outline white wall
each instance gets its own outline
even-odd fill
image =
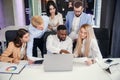
[[[10,0],[0,0],[0,27],[3,28],[7,26],[14,25],[13,11],[12,1]]]
[[[25,26],[25,15],[24,4],[24,0],[12,0],[13,4],[13,10],[14,14],[15,26]]]
[[[14,25],[14,18],[13,14],[14,16],[13,11],[13,7],[12,0],[2,0],[3,2],[3,11],[5,23],[5,27],[6,26]]]
[[[4,1],[0,0],[0,28],[2,29],[5,25],[4,21],[3,8],[3,2]]]
[[[0,27],[4,28],[5,27],[13,25],[18,26],[25,26],[25,15],[24,4],[24,0],[0,0]]]

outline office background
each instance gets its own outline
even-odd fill
[[[48,0],[0,0],[0,26],[1,30],[9,26],[13,26],[11,25],[18,26],[24,26],[29,25],[29,20],[31,16],[36,15],[44,15],[45,13],[45,5]],[[87,0],[89,3],[89,1],[93,1],[94,3],[94,8],[93,13],[95,20],[95,26],[97,26],[101,28],[107,28],[109,32],[110,39],[109,44],[109,53],[111,57],[120,57],[120,51],[119,47],[120,43],[120,35],[119,37],[120,30],[120,26],[119,22],[120,16],[120,9],[119,11],[120,5],[120,1],[118,0]],[[61,4],[60,2],[62,1],[67,2],[70,0],[54,0],[56,3],[60,5]],[[63,10],[64,6],[64,4],[62,7]],[[63,13],[64,15],[64,12]]]

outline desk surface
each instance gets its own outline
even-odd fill
[[[9,80],[12,74],[1,74],[0,72],[0,80]]]
[[[44,72],[43,67],[43,65],[35,66],[28,66],[18,75],[13,75],[12,80],[34,80],[32,79],[39,80],[81,80],[79,79],[84,80],[90,80],[88,79],[95,80],[99,80],[97,79],[102,80],[110,80],[110,79],[106,73],[104,73],[104,71],[98,66],[100,65],[94,64],[90,66],[84,65],[85,66],[78,64],[80,65],[76,64],[78,65],[74,65],[73,70],[74,71],[62,72]]]
[[[104,67],[109,66],[107,63],[107,66],[104,62],[98,63],[96,63],[90,66],[88,66],[82,63],[77,63],[79,62],[75,63],[74,62],[73,69],[72,71],[62,72],[44,72],[43,67],[43,65],[27,65],[20,74],[14,74],[11,79],[12,80],[34,80],[32,79],[37,80],[120,80],[120,65],[118,66],[117,67],[117,71],[111,74],[108,73],[103,70]],[[0,80],[7,80],[9,79],[3,79],[4,76],[5,78],[6,73],[5,75],[3,74],[1,75],[0,73]],[[113,63],[120,62],[120,59],[114,59]],[[2,75],[2,79],[1,78]]]
[[[0,73],[0,80],[9,80],[12,75],[13,74],[6,74]],[[0,69],[1,67],[4,63],[1,63],[0,61]]]
[[[120,80],[120,58],[111,58],[113,61],[109,64],[105,64],[107,63],[102,62],[98,64],[102,69],[107,67],[112,64],[119,63],[119,65],[114,65],[116,66],[111,67],[111,70],[112,74],[110,74],[106,72],[105,72],[111,79],[112,80]],[[104,61],[106,60],[105,58]]]

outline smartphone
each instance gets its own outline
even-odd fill
[[[108,59],[104,62],[107,63],[108,63],[108,64],[112,62],[114,60]]]
[[[43,62],[43,60],[38,60],[34,61],[34,64],[42,64]]]

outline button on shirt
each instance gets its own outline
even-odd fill
[[[49,35],[47,39],[46,45],[47,49],[47,53],[60,53],[60,50],[63,49],[69,51],[71,54],[72,52],[72,41],[70,37],[69,39],[68,35],[65,40],[66,41],[60,41],[57,35]]]

